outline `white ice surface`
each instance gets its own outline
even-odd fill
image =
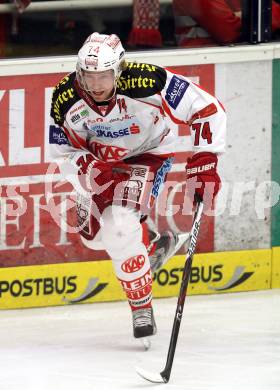
[[[152,348],[146,352],[140,342],[132,337],[131,320],[127,302],[115,303],[89,304],[37,309],[0,311],[0,390],[93,390],[148,389],[161,387],[171,390],[280,390],[280,290],[260,292],[187,297],[171,378],[169,384],[152,384],[145,381],[136,374],[134,367],[139,366],[145,369],[159,372],[164,368],[176,303],[176,298],[155,300],[154,305],[158,328],[158,334],[152,338]]]

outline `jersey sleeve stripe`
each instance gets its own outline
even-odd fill
[[[67,136],[67,137],[70,141],[73,147],[74,145],[74,147],[79,149],[81,148],[81,144],[75,140],[75,138],[71,136],[69,130],[64,126],[63,125],[63,129]]]
[[[151,103],[144,100],[139,99],[142,103],[152,106],[156,108],[160,111],[162,115],[164,115],[164,111],[162,107]]]
[[[183,121],[178,119],[175,117],[174,117],[165,100],[164,99],[163,97],[162,99],[162,103],[164,112],[167,114],[174,123],[179,125],[182,124],[188,124],[188,122],[187,121]]]
[[[211,103],[211,104],[198,111],[194,114],[193,115],[189,121],[190,126],[194,120],[199,119],[205,118],[210,116],[216,114],[218,110],[216,105],[213,103]]]

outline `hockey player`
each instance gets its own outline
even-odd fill
[[[194,154],[187,164],[187,180],[189,184],[195,180],[196,192],[210,204],[220,188],[220,180],[217,171],[218,155],[224,151],[226,118],[224,110],[216,99],[186,78],[155,65],[126,62],[124,58],[125,52],[117,35],[102,35],[94,32],[85,42],[78,54],[76,71],[63,78],[53,91],[49,140],[50,151],[65,178],[72,183],[77,192],[77,216],[82,242],[91,249],[105,249],[112,260],[116,274],[125,292],[132,311],[134,336],[138,338],[155,334],[156,328],[152,307],[152,273],[165,263],[183,243],[186,237],[166,232],[160,235],[151,228],[147,229],[144,219],[156,201],[167,174],[171,168],[175,138],[165,121],[167,116],[177,123],[188,123],[191,127]]]

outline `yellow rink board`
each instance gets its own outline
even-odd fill
[[[248,291],[266,289],[271,288],[271,250],[251,250],[249,251],[227,252],[220,252],[195,255],[188,289],[188,295]],[[180,281],[177,282],[176,275],[181,275],[185,259],[183,256],[176,256],[166,266],[166,272],[162,269],[155,275],[156,281],[155,296],[162,296],[177,295]],[[165,290],[163,286],[166,282],[164,278],[168,271],[169,277],[168,288]]]
[[[280,247],[276,247],[272,248],[272,270],[273,268],[272,277],[272,288],[280,288]]]
[[[37,266],[30,266],[0,269],[0,308],[21,308],[96,302],[123,300],[125,297],[122,291],[113,271],[112,262],[108,260],[101,261],[57,264]],[[233,252],[221,252],[195,255],[187,294],[207,294],[258,290],[271,288],[272,250],[256,250]],[[174,256],[166,266],[154,274],[153,293],[154,297],[166,297],[178,295],[182,272],[186,256]],[[279,275],[275,279],[275,284],[279,283]]]

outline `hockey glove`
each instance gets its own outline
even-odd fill
[[[218,158],[216,154],[209,152],[202,152],[195,154],[187,160],[186,170],[187,176],[187,186],[188,192],[196,195],[199,199],[203,200],[206,206],[212,207],[214,198],[215,198],[219,190],[221,185],[221,181],[219,176],[217,172],[217,168]]]
[[[107,163],[100,161],[94,161],[87,173],[86,184],[89,189],[91,189],[94,194],[101,196],[104,200],[112,201],[114,196],[115,190],[120,191],[122,190],[123,186],[119,186],[120,184],[125,182],[129,180],[131,170],[129,166],[122,162],[111,163]]]
[[[88,153],[87,155],[82,155],[77,159],[76,163],[79,168],[78,173],[79,182],[83,189],[101,197],[106,200],[112,201],[116,187],[118,186],[119,190],[123,187],[118,185],[128,180],[132,169],[125,163],[121,161],[107,163],[96,159],[92,154]]]

